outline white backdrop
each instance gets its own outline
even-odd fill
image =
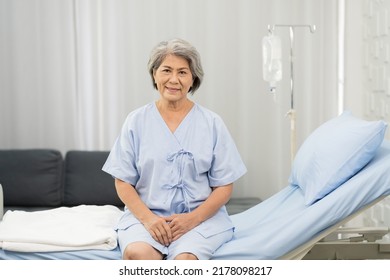
[[[267,24],[316,24],[317,30],[313,35],[305,29],[295,29],[295,105],[297,112],[297,138],[299,146],[312,130],[324,121],[337,115],[337,0],[139,0],[95,0],[0,0],[0,149],[19,148],[55,148],[64,152],[72,149],[109,150],[126,115],[132,110],[157,98],[146,69],[149,52],[160,40],[180,37],[193,43],[201,53],[205,74],[204,83],[194,96],[194,100],[220,114],[230,129],[248,169],[248,173],[236,183],[235,197],[256,196],[264,199],[286,186],[290,170],[289,119],[285,117],[290,105],[289,76],[289,29],[276,29],[275,33],[282,37],[284,62],[284,78],[278,89],[278,102],[274,102],[262,77],[261,39],[267,34]]]
[[[390,67],[389,63],[390,59],[390,23],[389,19],[390,7],[390,1],[358,0],[346,0],[346,29],[349,30],[355,29],[357,32],[346,33],[346,46],[349,51],[345,53],[345,66],[347,75],[345,81],[345,107],[352,110],[362,118],[370,120],[382,119],[390,124]],[[369,209],[351,221],[347,226],[356,227],[366,226],[375,227],[390,227],[390,196],[386,198]],[[387,128],[386,138],[390,140],[390,129]],[[390,242],[390,233],[382,241]]]

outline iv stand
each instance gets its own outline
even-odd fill
[[[275,28],[276,27],[288,27],[290,32],[290,89],[290,109],[286,114],[290,119],[290,143],[291,163],[292,165],[295,154],[296,148],[296,132],[295,128],[296,116],[296,112],[294,108],[294,79],[293,81],[294,75],[293,59],[294,35],[294,28],[300,27],[304,27],[309,28],[310,32],[314,33],[316,29],[316,25],[291,25],[278,24],[274,25],[268,25],[268,31],[271,35]]]

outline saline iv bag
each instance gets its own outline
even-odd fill
[[[269,83],[270,87],[270,92],[275,94],[276,87],[276,83],[282,79],[282,63],[281,59],[282,55],[281,46],[281,41],[279,37],[272,34],[268,34],[270,35],[264,37],[262,41],[263,53],[263,79]]]

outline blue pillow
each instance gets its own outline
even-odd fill
[[[384,121],[367,121],[356,118],[349,112],[345,112],[337,117],[328,121],[316,129],[305,141],[299,149],[294,160],[291,174],[289,180],[290,184],[298,186],[303,190],[305,203],[306,205],[310,205],[319,200],[337,188],[362,169],[374,156],[376,151],[383,141],[387,125]]]

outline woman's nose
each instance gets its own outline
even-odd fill
[[[177,83],[178,82],[178,78],[176,73],[172,73],[169,80],[171,83]]]

